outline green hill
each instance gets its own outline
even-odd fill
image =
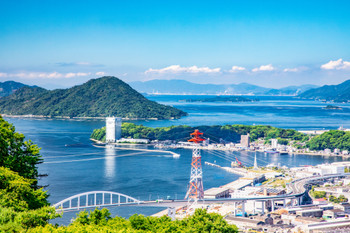
[[[7,81],[3,82],[0,82],[0,97],[8,96],[9,95],[13,93],[17,90],[27,85],[18,82],[12,81]]]
[[[96,79],[92,79],[85,83],[68,89],[59,89],[50,91],[37,87],[23,87],[11,95],[0,99],[0,113],[12,115],[38,115],[54,117],[98,117],[115,116],[127,118],[149,118],[166,119],[179,118],[186,115],[186,113],[173,107],[162,105],[147,99],[118,78],[109,76]]]
[[[349,102],[350,100],[350,80],[349,80],[337,85],[327,85],[317,88],[306,91],[298,96],[302,98],[313,99],[328,101],[341,102]]]

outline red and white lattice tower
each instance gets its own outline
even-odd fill
[[[202,176],[201,156],[200,152],[199,143],[205,140],[199,137],[204,133],[199,132],[197,129],[191,134],[192,138],[187,141],[192,142],[196,143],[195,144],[193,149],[191,167],[191,173],[190,180],[187,193],[185,198],[189,199],[188,200],[188,209],[190,209],[195,205],[197,204],[197,200],[199,199],[203,199],[204,197],[203,183]]]

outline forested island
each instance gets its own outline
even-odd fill
[[[295,130],[289,129],[283,129],[270,126],[258,125],[260,126],[240,125],[228,125],[200,126],[194,127],[183,125],[179,126],[161,127],[154,128],[141,125],[137,125],[132,123],[122,123],[122,137],[127,138],[142,138],[152,140],[162,140],[187,141],[190,137],[190,133],[197,129],[204,133],[205,138],[210,138],[211,141],[218,142],[224,141],[225,142],[233,142],[237,143],[240,141],[241,135],[245,135],[249,133],[252,141],[254,141],[260,138],[264,138],[267,140],[273,138],[287,139],[296,140],[304,142],[308,140],[308,136]],[[95,129],[90,138],[101,141],[105,141],[105,126],[100,129]]]
[[[326,105],[328,106],[324,107],[324,109],[329,110],[341,110],[342,108],[338,106],[332,105]]]
[[[30,87],[26,86],[21,88],[12,94],[0,99],[0,113],[10,115],[31,115],[47,117],[99,117],[114,116],[132,119],[177,119],[188,114],[173,107],[160,104],[149,100],[116,77],[109,76],[90,80],[84,84],[65,89],[48,90],[38,87]]]
[[[182,102],[253,102],[260,101],[256,98],[249,98],[238,96],[229,96],[225,97],[217,96],[215,97],[207,98],[189,99],[184,99],[179,101]]]
[[[189,136],[196,128],[203,132],[204,138],[210,138],[210,140],[216,143],[227,143],[231,142],[235,143],[239,143],[242,135],[250,134],[251,141],[255,141],[259,139],[263,139],[268,143],[271,138],[278,139],[278,143],[285,145],[293,143],[295,145],[299,148],[308,148],[311,150],[337,149],[344,150],[350,150],[350,131],[331,130],[320,135],[310,136],[292,129],[285,129],[262,125],[254,126],[247,125],[201,126],[194,127],[182,125],[181,126],[159,127],[155,128],[138,125],[131,123],[122,123],[122,138],[130,138],[155,140],[166,141],[164,140],[182,141],[186,141],[191,138]],[[93,130],[90,138],[100,141],[105,141],[105,127]]]

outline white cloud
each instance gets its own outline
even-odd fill
[[[300,70],[297,68],[286,68],[282,71],[285,72],[297,72]]]
[[[80,77],[87,76],[91,74],[92,73],[87,73],[79,72],[77,73],[68,73],[64,75],[65,78]]]
[[[252,69],[253,72],[264,71],[272,71],[276,69],[271,65],[273,64],[269,64],[267,65],[261,65],[260,67]]]
[[[221,68],[214,68],[212,69],[208,67],[199,67],[195,66],[187,67],[182,67],[179,65],[173,65],[160,69],[153,69],[151,68],[146,71],[145,70],[145,74],[153,73],[164,74],[168,73],[172,74],[181,73],[190,73],[194,74],[201,73],[208,73],[206,74],[215,73],[220,73]]]
[[[99,76],[103,76],[107,74],[106,73],[101,71],[100,72],[96,72],[95,75]]]
[[[94,67],[101,67],[105,65],[93,63],[84,61],[80,61],[78,62],[59,62],[54,64],[60,66],[64,67],[77,66]]]
[[[76,62],[77,65],[87,65],[88,66],[93,64],[89,62],[85,62],[81,61],[82,62]]]
[[[8,75],[9,74],[0,72],[0,77],[7,77]]]
[[[18,73],[6,74],[6,77],[10,76],[11,77],[27,78],[32,79],[38,78],[49,79],[66,78],[81,77],[88,76],[92,73],[86,73],[80,72],[74,73],[72,72],[68,73],[50,72],[20,72],[22,73]]]
[[[340,59],[333,61],[332,60],[325,64],[321,65],[321,69],[330,70],[335,70],[333,69],[339,70],[346,69],[350,69],[350,62],[346,61],[343,61],[340,57]]]
[[[243,71],[247,69],[244,67],[236,66],[232,66],[232,68],[228,71],[230,72],[234,72]]]

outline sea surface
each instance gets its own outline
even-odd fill
[[[336,129],[342,126],[345,128],[350,128],[350,104],[330,104],[341,107],[341,110],[337,110],[323,109],[330,103],[325,103],[318,101],[298,99],[294,97],[284,96],[244,96],[247,98],[256,98],[261,101],[255,102],[245,102],[235,103],[219,102],[215,103],[193,102],[183,102],[184,99],[201,99],[215,96],[202,96],[198,95],[194,96],[188,95],[148,95],[149,99],[160,103],[170,105],[189,113],[189,116],[176,120],[168,121],[138,122],[145,125],[157,127],[159,126],[178,125],[189,125],[193,126],[200,125],[246,124],[249,125],[270,125],[283,128],[302,129]]]
[[[16,130],[40,146],[44,162],[38,166],[40,173],[49,175],[38,182],[42,185],[49,185],[46,189],[50,195],[49,200],[53,204],[78,193],[98,190],[119,192],[141,200],[150,200],[172,198],[181,199],[185,197],[190,174],[191,150],[177,149],[172,151],[181,155],[180,158],[174,158],[168,154],[145,152],[130,150],[118,150],[93,147],[89,137],[93,129],[103,127],[106,122],[99,120],[70,120],[48,119],[6,118],[9,122],[14,124]],[[152,121],[135,121],[134,123],[155,127],[185,124],[190,125],[249,124],[263,124],[286,128],[303,129],[335,129],[341,126],[350,128],[350,104],[340,104],[343,110],[327,110],[323,109],[327,104],[314,101],[297,100],[290,97],[258,97],[262,101],[250,103],[202,103],[198,102],[188,103],[178,101],[187,98],[202,98],[207,96],[148,96],[149,99],[176,107],[189,113],[189,116],[176,120]],[[205,189],[216,187],[236,180],[238,176],[212,166],[204,165],[205,160],[223,166],[229,166],[236,156],[244,165],[253,166],[255,153],[245,152],[202,151],[203,179]],[[339,157],[329,157],[302,155],[283,155],[256,153],[258,165],[262,166],[272,163],[284,165],[290,167],[304,165],[314,165],[322,163],[329,163],[343,160]],[[135,213],[151,215],[163,208],[137,207],[118,207],[111,209],[112,214],[124,217],[128,217]],[[75,216],[74,212],[64,213],[64,218],[56,222],[66,224]]]

